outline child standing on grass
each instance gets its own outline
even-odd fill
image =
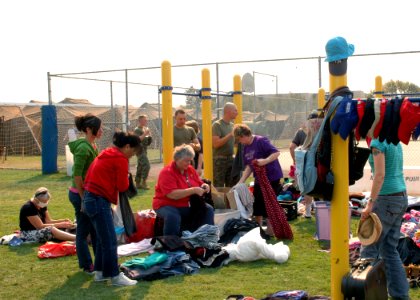
[[[72,172],[72,185],[69,189],[69,199],[75,209],[75,213],[77,225],[76,234],[76,246],[79,265],[86,273],[93,275],[94,273],[93,261],[89,250],[87,238],[90,234],[94,253],[96,249],[96,240],[95,231],[91,222],[87,215],[82,210],[82,205],[84,190],[84,180],[88,169],[93,160],[98,156],[98,148],[95,141],[101,137],[103,132],[101,125],[101,120],[97,117],[91,114],[86,114],[85,116],[75,116],[75,124],[78,130],[85,136],[68,143],[70,150],[73,155],[74,162]]]
[[[119,271],[117,251],[117,241],[113,222],[113,218],[111,204],[118,204],[118,196],[119,192],[125,192],[129,186],[129,159],[136,154],[140,145],[140,138],[133,133],[121,132],[116,132],[113,137],[113,143],[115,146],[103,150],[95,159],[90,166],[85,179],[84,186],[85,192],[83,201],[84,207],[84,211],[90,219],[95,229],[97,239],[94,268],[95,272],[94,281],[106,281],[110,279],[112,285],[123,286],[135,285],[137,281],[129,279],[123,273]]]

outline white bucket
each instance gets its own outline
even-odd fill
[[[67,175],[70,176],[72,175],[73,160],[73,155],[70,150],[68,145],[65,146],[66,159],[66,163]]]
[[[223,229],[226,222],[230,219],[234,218],[239,219],[240,217],[240,212],[239,210],[227,209],[215,209],[214,214],[214,222],[219,228],[220,232],[220,236],[223,235],[224,231]]]

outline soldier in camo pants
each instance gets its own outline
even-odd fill
[[[138,188],[147,190],[149,188],[146,183],[149,173],[150,169],[150,165],[147,153],[148,139],[150,139],[150,132],[147,126],[147,116],[141,114],[138,119],[139,125],[135,128],[134,133],[140,137],[141,142],[141,146],[139,151],[137,154],[137,169],[135,179],[137,189]]]

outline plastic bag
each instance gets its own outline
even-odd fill
[[[65,242],[58,243],[52,242],[48,242],[38,248],[38,255],[37,253],[38,258],[53,258],[66,256],[75,255],[76,253],[76,247],[75,243],[64,241]]]
[[[129,236],[133,235],[137,230],[137,227],[135,221],[130,204],[129,202],[127,193],[125,192],[121,193],[120,191],[119,196],[119,205],[123,222],[124,227],[126,235]]]

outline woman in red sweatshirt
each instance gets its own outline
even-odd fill
[[[86,175],[84,185],[85,192],[83,202],[83,208],[85,212],[91,220],[96,231],[97,241],[94,266],[95,272],[95,281],[106,281],[110,278],[112,285],[126,286],[135,284],[138,282],[127,278],[124,274],[119,272],[117,252],[117,243],[112,214],[111,204],[118,204],[118,194],[127,190],[129,185],[128,175],[129,173],[129,159],[135,154],[140,144],[140,138],[132,133],[120,132],[116,132],[113,137],[113,143],[115,146],[103,150],[95,159],[90,166]]]

